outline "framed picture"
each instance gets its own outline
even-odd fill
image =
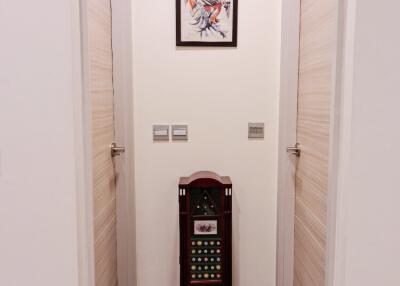
[[[237,33],[238,11],[238,0],[176,0],[176,26],[177,46],[212,46],[233,47],[237,47]]]
[[[217,220],[198,220],[194,221],[194,234],[197,235],[217,235],[218,233],[218,224]]]

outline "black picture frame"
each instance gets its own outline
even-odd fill
[[[176,0],[176,46],[181,47],[237,47],[238,41],[238,0],[232,0],[233,4],[233,14],[232,12],[233,18],[232,37],[232,41],[228,42],[224,41],[219,42],[193,41],[182,41],[182,28],[181,17],[182,19],[181,12],[181,4],[182,0]]]

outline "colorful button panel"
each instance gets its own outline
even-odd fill
[[[222,279],[222,273],[221,275],[222,267],[222,259],[221,240],[192,240],[191,243],[192,247],[190,251],[191,255],[191,280],[218,280]]]

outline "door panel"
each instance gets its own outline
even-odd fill
[[[113,84],[113,65],[111,33],[111,9],[110,0],[87,0],[88,40],[89,80],[92,114],[93,189],[94,233],[95,277],[96,286],[112,286],[117,285],[117,249],[116,226],[116,203],[115,182],[116,178],[114,164],[110,154],[110,145],[114,140],[114,107]]]
[[[327,229],[327,203],[330,132],[331,102],[333,87],[332,73],[335,50],[334,41],[335,30],[334,26],[336,9],[334,0],[301,0],[300,48],[299,65],[298,113],[297,124],[297,139],[302,147],[302,153],[299,159],[296,178],[294,264],[294,286],[325,286],[326,243]]]

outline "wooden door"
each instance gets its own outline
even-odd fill
[[[115,135],[114,122],[113,64],[112,41],[111,4],[109,0],[87,0],[87,25],[89,72],[89,81],[92,115],[92,134],[93,198],[94,251],[95,267],[95,286],[117,286],[117,247],[116,224],[116,177],[114,165],[110,150],[110,145],[114,140]]]
[[[297,141],[302,145],[302,153],[299,159],[296,173],[294,254],[294,286],[325,286],[327,243],[327,214],[328,172],[330,147],[331,105],[333,94],[333,74],[336,49],[335,44],[335,23],[336,7],[335,0],[301,0],[299,67],[298,105],[297,126]]]

